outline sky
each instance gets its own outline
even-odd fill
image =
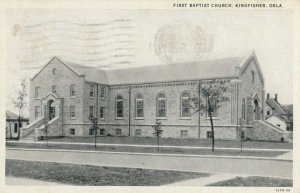
[[[27,10],[18,9],[10,12],[8,20],[7,63],[7,96],[6,105],[8,110],[15,111],[12,101],[23,77],[27,80],[35,74],[39,68],[45,65],[53,56],[57,56],[64,61],[105,69],[120,68],[148,65],[163,65],[167,63],[239,56],[246,56],[251,50],[255,50],[259,63],[265,79],[265,90],[273,96],[278,93],[279,102],[283,104],[291,104],[293,100],[292,94],[293,70],[293,13],[288,10],[181,10],[74,10],[70,9],[62,10],[41,9]]]

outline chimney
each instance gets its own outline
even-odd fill
[[[277,101],[278,97],[278,94],[276,92],[275,97],[275,101],[278,102],[278,99]]]
[[[267,95],[267,101],[270,97],[270,94],[268,92]]]

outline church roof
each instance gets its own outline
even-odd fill
[[[200,80],[220,78],[235,78],[239,77],[241,72],[246,69],[251,59],[254,58],[261,79],[264,80],[263,76],[256,58],[255,52],[251,51],[249,55],[245,57],[237,57],[218,59],[204,60],[196,62],[180,63],[147,66],[105,70],[94,67],[66,62],[55,57],[38,72],[32,79],[38,75],[44,68],[54,60],[57,60],[79,76],[85,76],[86,81],[110,85],[133,84],[176,81],[193,80]]]
[[[244,58],[229,58],[214,60],[210,60],[197,62],[185,63],[171,64],[151,66],[120,69],[106,71],[107,76],[109,84],[110,84],[137,83],[162,82],[172,81],[189,80],[207,79],[218,78],[223,78],[232,77],[236,75],[236,68]]]
[[[102,70],[92,67],[82,65],[71,63],[66,63],[70,66],[77,72],[81,74],[85,75],[85,80],[87,81],[100,83],[107,84],[107,78],[106,74],[104,70]]]
[[[127,68],[120,69],[104,70],[99,69],[82,65],[70,63],[64,63],[70,65],[77,73],[84,74],[87,81],[96,82],[106,84],[114,85],[123,84],[141,83],[164,82],[170,81],[193,80],[203,79],[222,78],[231,78],[236,76],[236,68],[240,65],[244,58],[245,57],[235,57],[231,58],[227,58],[211,60],[200,61],[198,62],[180,63],[161,65],[148,66]]]

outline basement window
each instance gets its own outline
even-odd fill
[[[207,138],[212,138],[212,132],[211,131],[207,131]]]
[[[75,130],[76,129],[72,128],[70,130],[70,135],[74,135],[73,136],[75,135]]]

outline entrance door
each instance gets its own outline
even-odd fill
[[[254,111],[255,120],[260,120],[260,113],[261,115],[259,104],[258,106],[258,102],[255,98],[254,102],[255,106]]]
[[[49,121],[52,120],[55,116],[55,108],[54,103],[51,99],[51,101],[49,101]]]

